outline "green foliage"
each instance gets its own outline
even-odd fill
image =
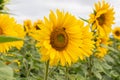
[[[13,80],[14,79],[13,75],[13,71],[11,67],[7,66],[0,61],[0,80]]]
[[[0,13],[7,14],[9,13],[7,11],[9,10],[4,6],[10,1],[8,0],[0,0]]]
[[[35,40],[34,40],[30,37],[26,37],[24,46],[23,46],[21,50],[19,51],[15,48],[14,48],[7,53],[11,53],[16,55],[14,58],[15,61],[16,59],[20,61],[20,66],[16,65],[12,63],[13,64],[9,64],[13,69],[17,68],[19,70],[18,72],[14,71],[15,72],[15,76],[17,80],[38,80],[43,79],[44,73],[43,74],[44,66],[43,68],[44,64],[40,62],[40,56],[35,46]],[[6,59],[13,60],[13,57],[11,57],[11,59],[7,57]]]
[[[110,73],[112,78],[114,79],[112,80],[120,80],[120,47],[119,49],[120,44],[120,40],[119,40],[112,38],[111,39],[113,43],[113,44],[109,46],[113,48],[117,51],[109,50],[111,51],[109,51],[107,56],[105,58],[108,64],[112,66],[112,69]]]

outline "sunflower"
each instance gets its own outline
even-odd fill
[[[90,14],[89,24],[90,22],[92,25],[92,30],[95,30],[95,28],[100,35],[101,36],[109,35],[110,31],[111,33],[111,27],[113,23],[114,25],[114,15],[115,11],[114,13],[112,6],[111,8],[110,5],[103,0],[101,3],[99,2],[95,4],[95,8],[94,13]]]
[[[97,49],[97,51],[95,55],[99,58],[103,58],[107,53],[108,50],[107,47],[110,43],[109,40],[109,38],[105,36],[103,37],[97,37],[96,45]]]
[[[91,51],[94,46],[93,45],[94,42],[91,40],[93,37],[91,32],[89,32],[89,26],[85,28],[83,22],[78,20],[73,16],[70,13],[66,12],[66,14],[63,10],[63,12],[57,9],[55,14],[51,9],[49,16],[49,19],[45,17],[44,16],[44,20],[41,26],[38,34],[34,38],[38,41],[37,46],[38,47],[40,47],[41,59],[43,61],[48,61],[49,59],[49,63],[51,66],[56,65],[59,63],[63,66],[68,65],[70,65],[75,62],[80,58],[82,60],[86,58],[84,57],[89,57],[92,53]]]
[[[15,18],[13,18],[6,14],[0,14],[0,35],[11,36],[22,38],[24,38],[24,30],[23,30],[21,25],[17,24],[14,19]],[[11,47],[17,47],[19,49],[22,47],[23,43],[23,41],[16,41],[12,42],[0,43],[0,52],[4,52],[8,51]]]
[[[120,27],[115,27],[112,32],[112,33],[114,37],[114,38],[119,39],[120,39]]]
[[[14,26],[14,30],[16,33],[15,37],[18,37],[24,39],[25,35],[24,29],[21,24],[15,24]],[[20,50],[24,43],[23,41],[16,41],[14,42],[10,42],[14,45],[11,46],[15,47]]]
[[[28,19],[29,20],[25,20],[24,23],[24,28],[27,35],[29,35],[29,33],[31,33],[33,28],[32,23],[32,21]]]
[[[40,30],[40,25],[42,24],[42,20],[36,20],[38,21],[34,22],[33,26],[36,30]]]
[[[36,33],[39,29],[40,31],[40,26],[42,23],[42,21],[40,20],[35,21],[37,22],[32,23],[32,21],[28,19],[29,20],[25,20],[24,23],[24,27],[26,34],[26,35],[33,36],[33,35],[36,30]]]

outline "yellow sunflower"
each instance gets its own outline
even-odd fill
[[[94,46],[93,47],[93,43],[95,42],[91,41],[92,37],[93,37],[91,32],[89,32],[89,27],[84,27],[84,25],[82,21],[77,20],[74,16],[67,12],[56,10],[56,12],[55,14],[52,10],[51,12],[50,10],[49,19],[45,17],[44,16],[44,20],[41,26],[38,34],[34,38],[38,41],[37,46],[38,47],[40,47],[41,59],[43,61],[48,61],[49,59],[49,63],[51,66],[56,65],[60,62],[61,66],[70,65],[75,62],[80,58],[82,60],[86,58],[84,57],[89,57],[92,53],[91,51]]]
[[[95,55],[99,58],[103,58],[107,53],[108,50],[107,47],[110,43],[109,42],[109,38],[105,36],[104,37],[100,38],[102,37],[97,37],[96,45],[97,49],[97,51]]]
[[[28,19],[29,20],[25,20],[24,23],[24,28],[27,35],[32,36],[33,36],[33,35],[36,30],[36,33],[39,29],[40,31],[40,26],[42,23],[42,21],[40,20],[35,21],[37,22],[32,23],[32,21]]]
[[[119,39],[120,39],[120,27],[115,27],[112,32],[112,33],[114,37],[114,38]]]
[[[6,14],[0,14],[0,35],[11,36],[22,38],[24,38],[24,33],[22,28],[21,30],[22,26],[16,23],[14,19],[15,18],[13,18]],[[11,47],[17,47],[19,50],[21,46],[22,47],[23,44],[20,43],[21,42],[23,43],[23,41],[15,41],[13,42],[0,43],[0,52],[4,52],[8,51]]]
[[[113,23],[114,25],[114,15],[115,11],[114,13],[112,6],[111,8],[110,5],[103,0],[101,1],[103,2],[99,2],[95,4],[94,14],[93,12],[90,16],[89,23],[93,24],[92,25],[92,30],[98,29],[97,30],[101,37],[102,36],[109,35],[110,31],[111,33],[111,27]]]
[[[31,34],[33,27],[32,21],[28,19],[29,20],[25,20],[24,23],[24,28],[27,35],[29,35],[30,32]]]
[[[19,24],[15,24],[14,27],[14,29],[16,33],[15,37],[18,37],[24,39],[25,35],[24,29],[22,25]],[[10,42],[14,45],[11,46],[18,48],[16,49],[21,49],[22,45],[23,47],[24,42],[22,41],[16,41],[14,42]]]
[[[38,21],[34,22],[33,26],[36,30],[40,30],[40,27],[42,23],[42,20],[36,20]]]

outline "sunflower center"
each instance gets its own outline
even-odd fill
[[[50,43],[52,47],[58,51],[61,51],[65,49],[68,43],[68,36],[66,32],[65,33],[65,28],[55,28],[51,34],[50,37]]]
[[[0,28],[0,35],[4,34],[3,33],[3,30]]]
[[[97,18],[99,25],[101,25],[102,26],[105,22],[105,15],[103,13],[101,16]]]
[[[120,36],[120,32],[118,31],[115,32],[116,36]]]

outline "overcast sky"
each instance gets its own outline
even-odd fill
[[[82,17],[87,19],[89,15],[92,11],[94,7],[94,3],[98,1],[99,0],[10,0],[10,4],[7,5],[7,6],[9,9],[11,13],[15,14],[14,16],[17,20],[17,21],[21,23],[24,21],[22,20],[29,19],[30,19],[34,21],[38,19],[43,19],[44,16],[48,16],[49,15],[49,11],[52,10],[60,9],[66,11],[68,11],[77,17]],[[116,25],[120,26],[120,0],[105,0],[109,3],[114,7],[116,21],[115,19],[115,23],[116,22],[114,26],[118,26]]]

